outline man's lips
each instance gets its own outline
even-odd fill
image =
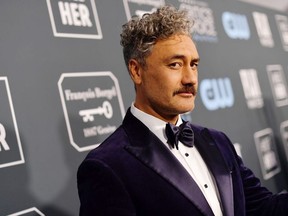
[[[197,92],[198,91],[194,88],[184,88],[186,89],[182,89],[175,91],[173,95],[179,95],[192,96],[190,95],[196,96]]]
[[[195,95],[191,92],[178,92],[177,95],[189,96],[193,96]]]

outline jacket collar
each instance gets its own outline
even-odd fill
[[[208,216],[213,215],[213,213],[210,207],[197,184],[181,164],[174,156],[164,145],[144,124],[131,114],[129,109],[123,121],[123,126],[130,140],[130,144],[125,147],[127,150],[141,161],[148,166],[174,186],[192,202],[203,214]],[[203,140],[201,137],[201,132],[198,127],[194,127],[195,139],[195,144],[199,150],[200,153],[213,174],[216,180],[219,192],[220,192],[221,200],[226,215],[233,215],[233,207],[230,206],[233,199],[231,195],[232,185],[231,186],[229,171],[227,174],[226,166],[223,166],[224,161],[212,140]],[[228,185],[231,190],[227,190]]]
[[[227,140],[220,140],[224,143],[219,143],[219,139],[213,139],[211,134],[207,128],[201,128],[194,126],[193,129],[195,136],[195,145],[197,145],[198,150],[200,153],[206,164],[213,175],[217,185],[221,200],[223,215],[234,215],[233,190],[232,178],[231,176],[232,172],[232,168],[228,166],[228,162],[226,162],[225,158],[222,153],[219,149],[219,146],[224,144]]]

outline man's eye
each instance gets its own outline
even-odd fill
[[[194,62],[192,63],[191,64],[192,69],[193,68],[197,68],[198,67],[198,63]]]
[[[178,68],[182,66],[183,65],[179,62],[176,62],[169,64],[169,67],[174,68]]]

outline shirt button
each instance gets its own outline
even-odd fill
[[[187,153],[185,153],[185,156],[188,157],[190,155]]]
[[[203,185],[205,186],[203,187],[208,188],[208,185],[206,184]]]

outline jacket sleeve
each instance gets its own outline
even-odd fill
[[[278,194],[274,194],[265,187],[261,185],[261,181],[254,174],[250,169],[245,166],[241,158],[237,154],[235,150],[233,145],[227,136],[223,133],[218,133],[217,137],[219,138],[221,143],[228,143],[230,150],[225,152],[230,152],[226,158],[230,158],[230,163],[232,160],[236,164],[235,166],[239,172],[239,176],[241,179],[241,186],[243,187],[245,204],[246,211],[246,215],[268,216],[288,216],[288,193]]]
[[[91,159],[89,160],[85,160],[80,166],[78,170],[77,176],[77,180],[78,192],[80,200],[80,216],[135,216],[136,214],[130,197],[121,181],[113,171],[106,165],[100,161]]]
[[[241,159],[239,158],[240,163],[240,167],[243,184],[246,203],[246,209],[247,215],[268,216],[288,216],[288,193],[278,194],[274,194],[266,188],[262,186],[260,180],[255,176],[251,170],[245,167]]]

